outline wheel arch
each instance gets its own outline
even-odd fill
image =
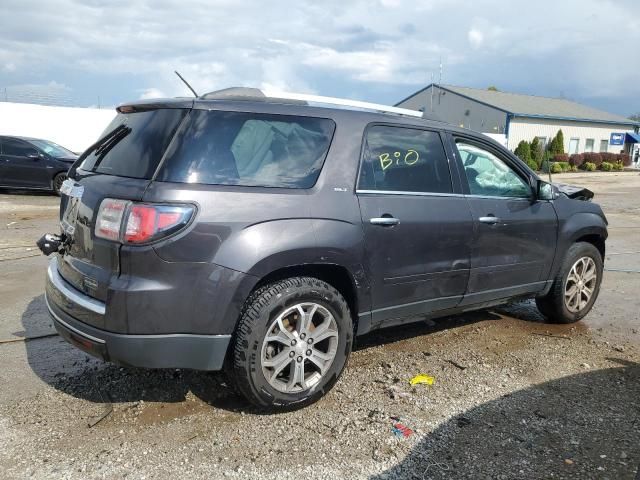
[[[288,278],[305,276],[317,278],[327,283],[336,289],[343,296],[349,307],[355,329],[356,327],[359,309],[359,299],[356,281],[352,273],[345,267],[339,264],[327,263],[314,263],[312,264],[303,264],[286,266],[276,269],[265,275],[257,282],[253,290],[254,291],[267,284]]]

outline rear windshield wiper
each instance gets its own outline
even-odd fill
[[[95,150],[95,155],[103,157],[110,150],[121,140],[131,132],[131,128],[124,125],[121,125],[122,128],[118,128],[108,139],[100,144]]]
[[[115,128],[102,137],[89,147],[85,151],[78,160],[80,162],[86,158],[87,156],[107,142],[115,135],[122,130],[128,128],[125,124],[121,124]]]

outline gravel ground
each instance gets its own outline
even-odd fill
[[[640,245],[640,204],[637,198],[640,176],[634,173],[602,175],[562,176],[558,180],[590,186],[607,213],[611,226],[603,290],[594,311],[579,324],[565,326],[545,325],[531,302],[376,332],[359,340],[344,375],[330,394],[307,409],[278,414],[256,411],[230,389],[221,374],[171,370],[147,371],[99,363],[55,336],[0,344],[0,475],[4,478],[250,478],[254,479],[397,478],[585,478],[634,479],[640,462],[640,306]],[[41,233],[56,230],[56,196],[0,193],[0,341],[52,334],[42,297],[45,260],[28,249]],[[409,386],[409,379],[420,372],[435,377],[434,385]],[[394,435],[393,426],[399,422],[412,430],[407,437]]]

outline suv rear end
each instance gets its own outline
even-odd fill
[[[62,190],[61,215],[62,236],[51,240],[59,254],[52,259],[47,274],[46,301],[59,333],[75,345],[102,359],[132,366],[186,368],[216,370],[221,368],[244,302],[259,280],[253,264],[261,236],[286,234],[287,225],[275,224],[268,219],[308,220],[309,199],[305,192],[316,183],[336,126],[331,119],[244,112],[236,106],[216,106],[209,102],[173,100],[161,103],[145,103],[120,107],[119,113],[102,136],[74,165]]]

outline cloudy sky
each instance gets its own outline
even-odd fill
[[[112,106],[131,99],[189,94],[173,73],[177,68],[199,92],[240,85],[277,88],[393,104],[438,77],[440,58],[443,65],[443,83],[484,88],[493,84],[501,90],[548,96],[562,96],[626,116],[640,110],[640,67],[637,53],[640,47],[640,20],[636,0],[538,0],[534,1],[476,0],[357,0],[325,1],[159,0],[139,1],[125,0],[1,0],[0,5],[0,96],[13,100],[22,99],[60,104]]]

